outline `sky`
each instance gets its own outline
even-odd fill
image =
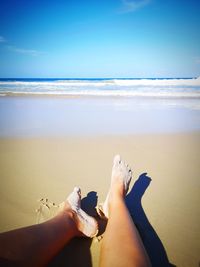
[[[194,0],[87,0],[0,0],[0,78],[7,78],[117,78],[184,77],[195,77],[200,76],[200,0]]]

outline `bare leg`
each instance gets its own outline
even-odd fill
[[[61,248],[75,236],[86,235],[92,237],[97,233],[97,225],[96,221],[81,210],[80,205],[81,196],[79,188],[75,188],[66,201],[62,203],[61,211],[52,219],[46,222],[40,224],[18,229],[0,234],[0,257],[2,261],[4,260],[11,263],[15,263],[18,266],[44,266],[50,261],[52,257],[56,255]]]
[[[133,267],[147,267],[151,266],[149,259],[141,240],[136,228],[130,216],[125,203],[124,198],[129,186],[130,180],[130,170],[128,166],[117,156],[114,161],[110,188],[107,199],[107,209],[104,204],[104,209],[108,211],[108,222],[104,236],[102,242],[100,257],[100,267],[108,267],[112,266],[119,267],[129,266]]]

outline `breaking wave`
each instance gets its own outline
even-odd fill
[[[64,95],[71,96],[69,95],[82,96],[113,96],[136,97],[178,97],[183,98],[187,97],[198,98],[200,97],[200,76],[199,78],[185,79],[114,79],[0,79],[0,96],[4,96],[10,94],[17,94],[60,95]]]

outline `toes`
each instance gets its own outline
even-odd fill
[[[116,155],[114,158],[113,163],[115,165],[120,164],[121,163],[121,159],[120,155]]]
[[[81,192],[81,189],[77,186],[73,188],[75,189],[72,191],[79,193]]]
[[[78,195],[81,199],[81,189],[77,186],[75,187],[74,188],[73,192],[77,194],[78,194]]]
[[[79,187],[74,187],[74,188],[71,194],[67,197],[66,201],[68,201],[68,202],[71,206],[72,209],[76,211],[79,207],[80,209],[81,203],[81,191]]]
[[[116,155],[114,158],[113,163],[113,169],[114,173],[116,171],[118,171],[122,173],[127,173],[127,175],[130,175],[132,173],[131,170],[130,166],[124,161],[121,159],[120,155]]]

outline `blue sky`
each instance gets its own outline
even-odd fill
[[[200,18],[199,14],[200,0],[169,0],[165,1],[153,0],[45,0],[0,0],[0,77],[68,77],[72,78],[77,77],[183,77],[195,77],[200,75]]]

